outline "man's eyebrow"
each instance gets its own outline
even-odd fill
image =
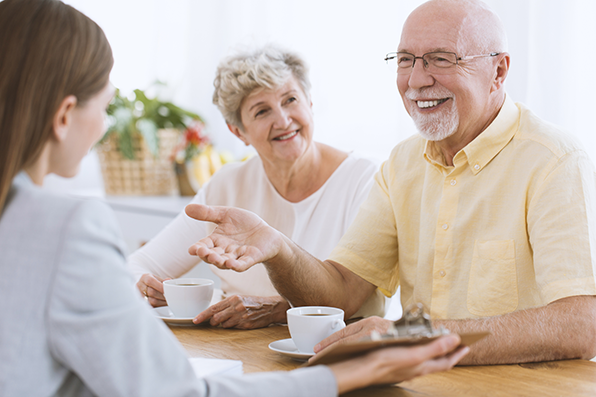
[[[428,53],[437,52],[446,52],[455,53],[457,52],[452,49],[450,49],[442,47],[437,47],[439,48],[434,48],[424,52],[424,54]],[[411,54],[413,54],[415,53],[407,49],[398,49],[397,52],[403,52]]]

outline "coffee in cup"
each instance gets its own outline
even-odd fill
[[[292,308],[287,311],[287,320],[289,329],[292,339],[298,350],[302,353],[314,353],[313,349],[315,345],[332,334],[340,330],[345,327],[344,318],[344,311],[338,308],[319,306],[305,306]]]
[[[209,307],[213,294],[214,284],[213,280],[198,278],[183,278],[179,279],[167,280],[163,282],[164,291],[164,295],[169,308],[176,318],[193,318]]]

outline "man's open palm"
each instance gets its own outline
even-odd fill
[[[189,253],[199,257],[204,261],[223,269],[230,269],[240,272],[244,271],[256,264],[267,260],[277,255],[280,251],[283,240],[281,233],[271,227],[254,213],[233,207],[209,206],[197,204],[189,204],[185,209],[186,214],[195,219],[215,223],[216,227],[212,234],[204,238],[189,248]]]

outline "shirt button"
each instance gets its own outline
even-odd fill
[[[455,186],[457,182],[454,178],[453,180],[450,181],[450,185],[453,186]]]
[[[449,226],[447,225],[449,224],[443,224],[442,227],[443,230],[447,230]]]
[[[475,170],[479,170],[480,168],[479,164],[475,164],[474,167]]]
[[[447,273],[443,270],[442,269],[439,273],[441,277],[444,277],[446,274]]]

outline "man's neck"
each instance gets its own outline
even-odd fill
[[[505,96],[504,93],[495,102],[493,106],[489,106],[491,110],[486,113],[491,115],[482,122],[475,126],[462,131],[459,130],[450,136],[440,141],[435,142],[437,146],[441,151],[445,160],[446,166],[453,166],[453,159],[457,153],[480,135],[483,131],[487,129],[498,115],[505,101]]]

